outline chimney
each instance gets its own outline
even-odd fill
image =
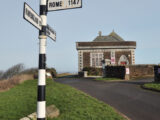
[[[102,36],[102,32],[100,30],[99,32],[99,36]]]

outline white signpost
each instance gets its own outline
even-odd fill
[[[52,40],[56,41],[56,32],[48,25],[47,24],[46,32],[47,36],[51,38]]]
[[[24,3],[24,9],[23,16],[25,20],[26,20],[38,29],[41,30],[42,28],[42,24],[41,26],[42,22],[41,17],[26,3]],[[47,31],[47,36],[51,38],[52,40],[56,41],[56,34],[55,30],[54,30],[48,25],[47,24],[46,33]]]
[[[42,26],[41,28],[42,21],[39,15],[26,3],[24,3],[24,9],[23,16],[25,20],[26,20],[40,30],[41,30]]]
[[[82,0],[48,0],[47,7],[48,5],[48,11],[65,10],[66,9],[81,8],[82,8]]]
[[[47,36],[51,38],[52,40],[56,41],[56,32],[48,25],[47,24],[47,12],[50,11],[62,10],[66,9],[81,8],[82,6],[82,0],[40,0],[40,16],[26,3],[24,3],[24,7],[23,18],[33,25],[37,28],[39,29],[39,38],[40,42],[39,47],[40,45],[39,54],[39,61],[38,80],[38,84],[37,103],[37,120],[45,120],[46,118],[46,105],[45,94],[46,80],[45,76],[46,72],[46,40]]]

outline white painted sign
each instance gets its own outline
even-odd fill
[[[111,51],[111,64],[115,64],[115,51]]]
[[[82,6],[82,0],[48,0],[47,7],[48,5],[48,11],[65,10],[66,9],[81,8]]]
[[[126,68],[126,74],[129,75],[130,73],[129,68]]]
[[[53,40],[56,41],[56,33],[48,24],[47,26],[46,33],[48,37],[49,37]]]
[[[39,15],[26,3],[24,3],[24,7],[23,16],[25,20],[26,20],[40,30],[41,30],[41,25],[42,21]]]

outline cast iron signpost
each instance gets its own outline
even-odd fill
[[[50,11],[63,10],[67,9],[80,8],[82,7],[82,0],[40,0],[40,16],[26,3],[24,3],[24,9],[23,16],[25,20],[26,20],[33,25],[38,29],[39,29],[39,63],[38,78],[38,82],[37,101],[37,120],[45,120],[46,118],[46,106],[45,95],[46,79],[45,74],[46,76],[46,42],[47,36],[51,38],[52,40],[56,41],[56,32],[48,25],[47,24],[47,12]]]
[[[26,20],[38,29],[41,30],[42,29],[42,25],[40,24],[42,24],[42,20],[40,16],[26,3],[24,3],[24,7],[23,18]],[[52,29],[49,25],[47,25],[46,30],[46,35],[52,39],[52,40],[56,41],[56,31]]]

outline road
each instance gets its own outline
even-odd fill
[[[160,93],[142,89],[141,90],[140,85],[144,83],[153,81],[153,79],[134,80],[134,81],[111,82],[95,81],[93,79],[73,78],[59,78],[55,81],[65,84],[67,84],[76,88],[110,105],[128,117],[132,120],[160,120]]]

